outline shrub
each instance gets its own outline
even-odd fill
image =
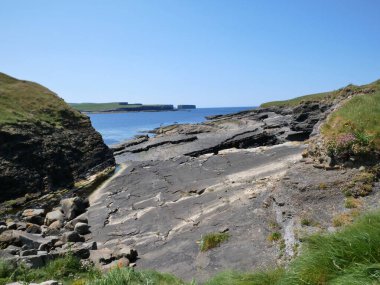
[[[209,233],[202,237],[200,244],[200,250],[203,252],[213,248],[217,247],[223,242],[227,241],[229,238],[229,234],[227,233]]]
[[[359,155],[364,155],[369,153],[372,151],[373,137],[367,134],[363,131],[352,130],[351,132],[339,134],[335,137],[329,139],[326,143],[327,151],[329,156],[334,157],[341,159],[346,160],[352,156]]]

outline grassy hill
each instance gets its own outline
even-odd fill
[[[63,120],[74,117],[79,118],[84,116],[81,113],[71,108],[59,97],[55,93],[44,87],[38,84],[33,82],[16,79],[0,72],[0,126],[6,124],[12,124],[22,122],[43,122],[55,125],[60,125]]]

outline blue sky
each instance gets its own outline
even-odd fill
[[[380,0],[320,0],[316,1],[298,0],[259,1],[249,0],[134,0],[67,0],[63,1],[41,0],[0,0],[0,71],[15,77],[39,82],[57,93],[68,102],[96,102],[123,101],[149,103],[196,104],[201,107],[218,106],[253,106],[269,100],[279,100],[312,93],[336,89],[350,83],[363,84],[380,78]]]

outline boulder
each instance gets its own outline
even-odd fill
[[[90,233],[88,224],[80,222],[75,225],[74,230],[81,235],[84,235]]]
[[[6,249],[2,250],[10,254],[14,255],[18,255],[20,252],[21,248],[13,245],[9,245]]]
[[[69,231],[71,232],[65,232],[62,236],[61,238],[62,242],[66,243],[69,242],[83,242],[84,240],[84,238],[80,236],[77,232],[73,231]]]
[[[54,210],[54,211],[47,213],[45,219],[45,225],[49,226],[51,224],[56,221],[58,221],[63,222],[64,218],[64,217],[63,213],[59,210]]]
[[[17,237],[22,245],[26,246],[29,249],[37,249],[42,245],[46,245],[47,247],[51,247],[59,238],[56,236],[42,237],[41,235],[37,234],[33,234],[20,231],[13,231],[13,235]]]
[[[23,217],[25,221],[36,224],[41,225],[44,223],[44,219],[45,211],[44,209],[27,209],[23,211],[22,216]]]
[[[64,215],[67,220],[71,220],[75,218],[79,215],[85,212],[87,205],[88,207],[87,203],[80,198],[78,197],[72,197],[74,198],[69,198],[61,200],[61,205]]]
[[[0,249],[4,249],[11,245],[15,245],[16,246],[21,245],[21,243],[18,235],[15,235],[13,230],[6,230],[8,231],[4,231],[1,235],[0,233]]]

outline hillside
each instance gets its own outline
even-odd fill
[[[18,80],[3,73],[0,73],[0,125],[10,124],[22,122],[37,123],[35,122],[46,123],[58,126],[63,124],[66,120],[86,120],[86,117],[79,112],[69,107],[63,100],[50,90],[36,83],[23,80]]]
[[[104,143],[99,133],[94,130],[88,117],[73,109],[54,93],[46,88],[36,83],[16,79],[2,73],[0,73],[0,182],[1,188],[0,201],[18,197],[28,194],[36,194],[64,188],[71,188],[75,182],[115,164],[112,153]]]

